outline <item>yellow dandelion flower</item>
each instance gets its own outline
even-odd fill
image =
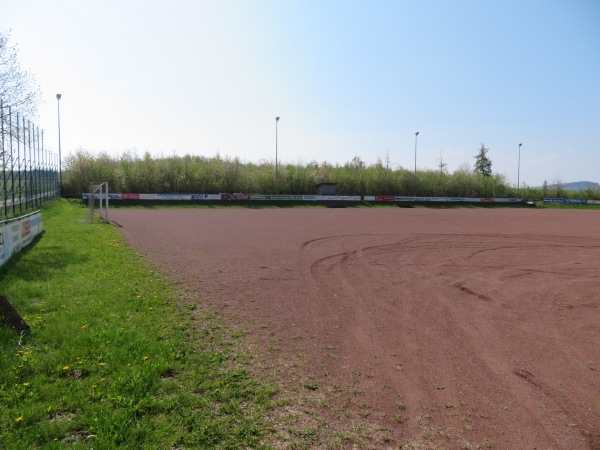
[[[149,359],[149,356],[144,356],[143,359],[144,361]]]
[[[16,418],[16,422],[20,422],[24,419],[22,418],[24,417],[20,416]]]
[[[106,364],[105,362],[100,362],[99,365],[103,367],[107,365]]]
[[[26,382],[24,382],[23,385],[25,387],[29,387],[30,385],[30,383]]]
[[[63,367],[63,371],[68,371],[70,367],[67,365],[66,365]]]

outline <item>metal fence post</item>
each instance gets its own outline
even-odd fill
[[[0,98],[0,112],[1,134],[1,147],[2,155],[3,177],[3,208],[4,218],[7,218],[7,191],[6,168],[5,141],[4,115],[3,101]]]

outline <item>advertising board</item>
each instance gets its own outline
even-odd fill
[[[194,200],[221,200],[221,194],[191,194],[191,199]]]
[[[253,200],[304,200],[304,196],[302,195],[250,195],[250,199]]]
[[[248,194],[238,193],[233,193],[229,194],[221,194],[221,199],[224,200],[250,200],[251,198],[252,197]]]
[[[123,200],[127,200],[132,199],[136,200],[140,199],[140,194],[130,193],[124,193],[120,195]]]
[[[549,203],[553,203],[574,204],[587,204],[591,202],[587,200],[559,198],[544,198],[543,201]]]
[[[190,200],[191,198],[191,194],[156,194],[156,198],[157,200],[168,201],[173,201]]]
[[[43,232],[42,217],[41,212],[37,212],[8,222],[0,227],[0,265],[3,265],[13,255],[17,253],[24,247],[33,241],[36,236]]]

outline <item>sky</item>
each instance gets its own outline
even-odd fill
[[[488,148],[493,172],[505,175],[508,182],[539,186],[544,182],[600,181],[600,1],[596,0],[149,0],[29,0],[25,2],[2,0],[0,31],[10,33],[10,43],[18,48],[20,65],[34,75],[44,95],[35,121],[44,131],[46,149],[58,150],[57,92],[61,94],[60,107],[61,147],[63,158],[81,149],[118,157],[127,151],[155,156],[189,155],[237,157],[246,162],[275,161],[276,151],[279,163],[306,164],[313,161],[345,164],[357,156],[369,165],[381,160],[392,167],[415,168],[422,169],[438,169],[441,160],[451,172],[466,164],[473,165],[481,144]]]

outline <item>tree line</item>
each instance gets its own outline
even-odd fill
[[[275,194],[275,168],[272,161],[264,161],[257,163],[243,162],[238,158],[216,156],[212,157],[185,155],[153,158],[148,152],[141,157],[132,152],[126,152],[117,157],[105,153],[93,154],[84,150],[79,150],[65,159],[63,167],[63,195],[78,195],[87,191],[91,181],[108,181],[111,192],[154,193],[224,193]],[[416,172],[401,167],[391,168],[380,160],[369,166],[357,156],[345,164],[335,164],[313,161],[306,164],[280,164],[278,172],[279,194],[297,195],[315,193],[315,186],[320,183],[337,183],[337,195],[397,195],[420,196],[493,197],[514,197],[517,189],[510,185],[504,175],[483,175],[464,165],[457,171],[449,174],[445,165],[441,165],[439,170],[420,170]]]
[[[441,163],[435,170],[411,170],[400,167],[394,168],[380,160],[373,164],[367,164],[357,157],[343,164],[313,161],[305,164],[280,164],[278,168],[278,185],[280,194],[293,195],[314,194],[318,183],[336,183],[337,195],[382,195],[472,197],[488,198],[493,197],[522,197],[529,201],[547,197],[600,198],[600,192],[591,190],[578,192],[565,191],[560,181],[551,186],[546,183],[540,188],[532,188],[522,184],[520,190],[508,181],[505,175],[491,172],[491,162],[483,145],[472,166],[464,162],[455,172],[448,172],[446,164]],[[223,157],[218,154],[212,157],[186,155],[182,156],[153,157],[147,152],[141,157],[129,150],[116,157],[103,153],[95,154],[81,149],[65,158],[63,165],[63,195],[80,195],[88,190],[91,182],[108,181],[111,192],[132,193],[203,193],[207,194],[226,193],[275,194],[275,167],[273,161],[243,162],[237,157]],[[482,169],[481,156],[486,157]]]

